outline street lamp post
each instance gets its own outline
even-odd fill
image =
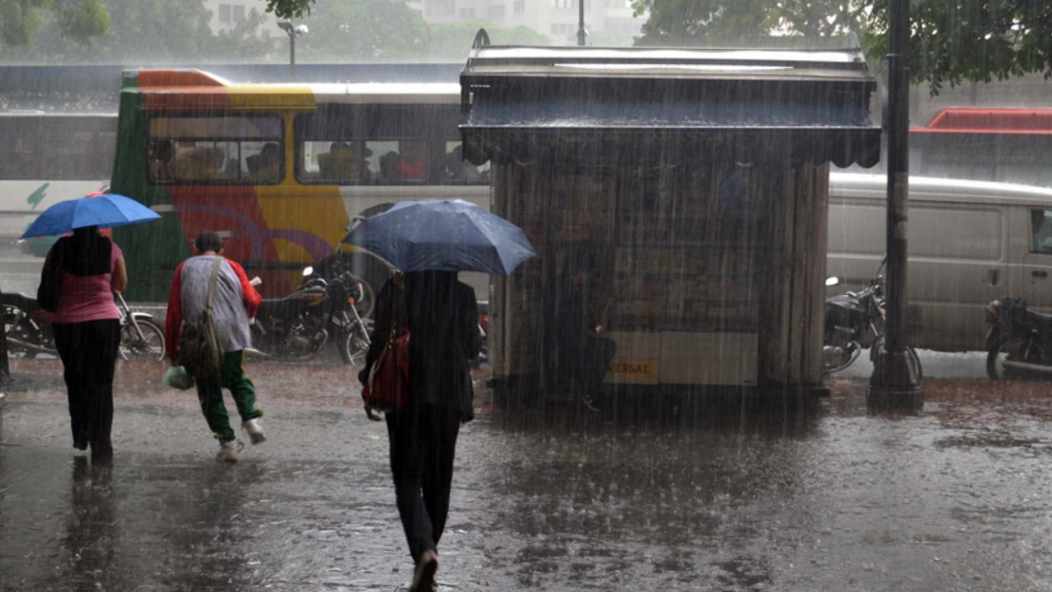
[[[909,0],[891,0],[889,7],[890,32],[888,62],[889,102],[887,119],[885,123],[887,136],[887,202],[886,239],[887,243],[886,310],[884,347],[876,357],[868,395],[870,406],[878,409],[919,410],[923,403],[919,382],[920,369],[916,366],[914,358],[907,354],[906,289],[907,255],[907,203],[909,183],[908,140],[908,123],[909,111],[908,36]]]
[[[579,10],[579,27],[577,33],[577,45],[582,47],[586,45],[587,34],[585,26],[585,0],[578,0]]]
[[[285,31],[289,38],[289,48],[290,54],[289,58],[290,70],[290,77],[294,76],[295,72],[295,41],[297,36],[306,35],[309,31],[308,27],[304,24],[294,25],[288,21],[281,21],[277,23],[280,28]]]

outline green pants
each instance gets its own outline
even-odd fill
[[[222,396],[222,389],[226,388],[230,390],[243,422],[263,415],[256,407],[254,386],[251,380],[245,376],[242,366],[243,351],[225,352],[222,359],[220,382],[197,382],[197,390],[202,410],[210,428],[221,443],[235,440],[235,433],[230,426],[228,414]]]

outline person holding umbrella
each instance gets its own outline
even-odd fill
[[[438,545],[448,516],[456,442],[460,424],[473,419],[473,389],[468,363],[479,354],[478,310],[473,289],[457,280],[457,270],[507,274],[535,252],[520,228],[466,201],[400,202],[384,213],[365,219],[350,232],[345,242],[364,247],[402,271],[387,281],[377,296],[375,324],[367,359],[358,379],[365,385],[394,325],[404,319],[411,335],[409,349],[409,402],[404,408],[386,412],[391,467],[397,506],[415,568],[410,590],[414,592],[432,592],[438,567]],[[365,407],[370,419],[380,420],[372,408]]]
[[[92,463],[107,463],[112,459],[113,381],[120,337],[119,311],[114,302],[113,292],[124,292],[128,280],[122,251],[111,239],[100,234],[99,226],[109,227],[155,219],[158,215],[131,199],[114,194],[93,194],[79,199],[61,202],[47,209],[30,226],[22,237],[73,233],[59,239],[48,252],[42,272],[38,300],[42,307],[52,313],[52,325],[57,349],[63,364],[74,447],[80,450],[91,448]]]

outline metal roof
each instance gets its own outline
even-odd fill
[[[472,50],[462,77],[511,76],[566,76],[634,77],[733,78],[802,78],[867,79],[866,65],[859,50],[829,51],[783,51],[750,49],[648,48],[533,47],[487,46]]]
[[[544,149],[545,137],[558,137],[560,142],[582,139],[593,141],[604,134],[635,134],[628,142],[667,142],[671,137],[702,140],[717,133],[761,137],[766,141],[789,142],[810,161],[871,166],[880,160],[880,128],[870,121],[870,102],[876,85],[858,51],[791,51],[627,48],[605,49],[588,48],[488,47],[474,48],[461,76],[462,106],[467,115],[462,131],[467,159],[476,162]]]

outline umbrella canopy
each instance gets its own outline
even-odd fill
[[[94,226],[105,227],[114,227],[159,219],[158,214],[134,200],[122,195],[111,193],[90,195],[57,203],[43,211],[22,235],[23,239],[39,236],[60,235],[67,233],[77,228]]]
[[[477,271],[502,275],[510,274],[522,261],[536,254],[524,233],[519,227],[469,202],[461,200],[400,201],[386,212],[367,218],[351,230],[344,242],[363,247],[382,257],[404,272],[432,270],[441,271]]]

